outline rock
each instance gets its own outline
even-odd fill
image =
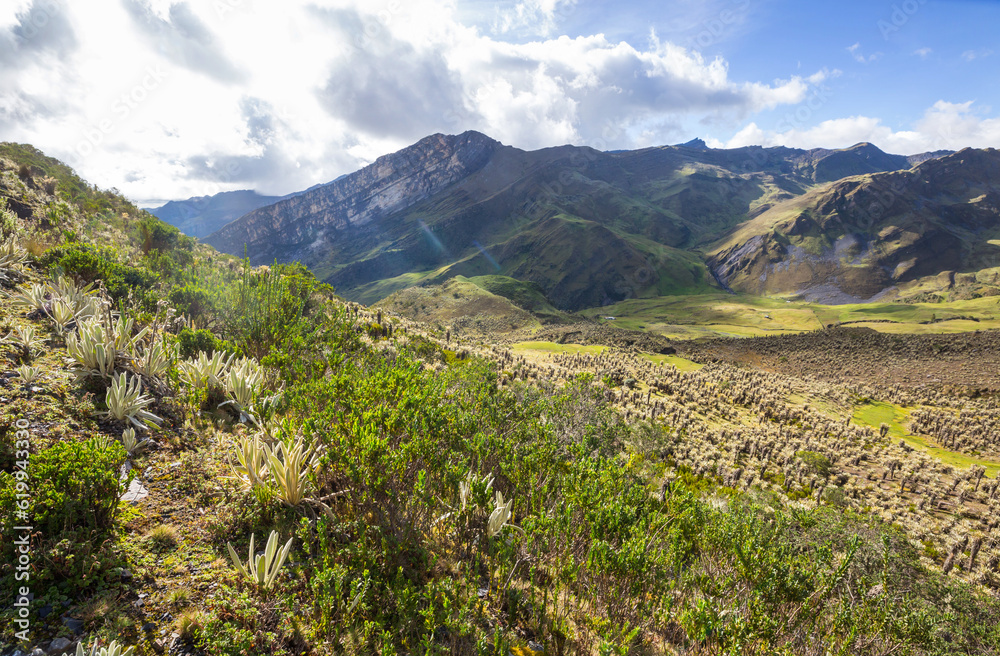
[[[150,495],[149,492],[138,480],[133,479],[130,484],[129,489],[121,496],[121,500],[135,504]]]
[[[65,638],[57,638],[51,642],[47,650],[47,654],[60,656],[64,653],[67,652],[72,644],[72,642]]]
[[[152,623],[153,622],[148,622],[142,626],[142,631],[145,632],[151,632],[155,631],[157,627],[156,624]]]
[[[84,625],[83,621],[75,618],[69,617],[63,617],[63,624],[75,634],[78,634],[82,632]]]
[[[122,581],[124,582],[128,582],[132,580],[133,576],[130,570],[126,568],[122,568],[119,574]]]
[[[53,612],[53,607],[49,604],[47,604],[38,610],[38,615],[40,619],[43,619]]]

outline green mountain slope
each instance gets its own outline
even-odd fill
[[[719,288],[698,250],[737,225],[811,189],[830,171],[859,173],[909,167],[909,158],[888,155],[867,144],[840,151],[804,151],[784,148],[715,150],[686,145],[607,153],[571,145],[528,152],[506,146],[475,132],[455,136],[433,135],[354,174],[244,216],[206,239],[223,251],[242,255],[245,244],[253,262],[300,260],[348,298],[372,302],[415,283],[440,282],[450,276],[502,275],[537,283],[555,307],[568,311],[636,298],[709,291]]]
[[[1000,262],[1000,154],[997,150],[968,150],[924,162],[911,170],[852,177],[825,185],[772,208],[743,225],[709,249],[709,261],[718,276],[735,289],[751,293],[790,293],[821,302],[855,302],[925,289],[948,290],[969,277],[979,293],[996,293],[996,272]]]

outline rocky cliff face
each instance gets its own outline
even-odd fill
[[[249,213],[204,240],[224,252],[242,255],[245,244],[251,261],[258,264],[278,260],[309,260],[310,252],[322,249],[327,242],[337,239],[337,233],[369,224],[389,214],[403,210],[425,199],[483,167],[502,144],[476,132],[468,132],[455,136],[438,134],[430,136],[401,151],[381,157],[363,169],[329,184]]]

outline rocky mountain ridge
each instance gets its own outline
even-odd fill
[[[528,152],[505,145],[475,131],[458,135],[433,135],[341,179],[251,212],[205,239],[222,251],[242,255],[245,246],[253,263],[300,260],[348,298],[370,303],[415,284],[440,283],[454,276],[500,275],[537,283],[559,310],[573,310],[632,298],[709,291],[732,277],[716,253],[709,269],[703,251],[746,223],[848,177],[902,171],[943,154],[891,155],[866,142],[843,150],[772,148],[710,149],[697,140],[685,144],[611,153],[569,145]]]

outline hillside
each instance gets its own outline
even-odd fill
[[[709,653],[1000,654],[1000,545],[995,538],[1000,514],[1000,409],[996,376],[981,377],[979,367],[992,367],[997,333],[913,339],[842,328],[794,337],[684,345],[598,323],[540,326],[530,339],[510,344],[342,301],[299,264],[255,267],[185,236],[111,192],[97,190],[32,148],[6,147],[0,167],[0,521],[0,594],[14,603],[0,613],[0,653],[63,653],[97,644],[129,654],[328,656],[344,653],[556,654]],[[515,303],[550,313],[539,287],[489,276],[404,291],[439,295],[440,308],[478,298],[476,310],[528,317]],[[914,375],[935,366],[935,354],[948,363],[947,380],[878,380],[883,355]]]
[[[814,189],[799,197],[780,203],[743,225],[709,249],[709,262],[718,277],[732,288],[749,293],[784,293],[822,302],[860,302],[920,290],[922,285],[933,291],[946,291],[964,283],[970,293],[985,295],[999,294],[998,275],[1000,268],[1000,162],[998,150],[967,150],[923,162],[910,170],[850,177]]]
[[[157,208],[147,208],[148,212],[167,223],[176,227],[189,236],[203,238],[217,231],[234,220],[254,210],[280,201],[284,197],[263,196],[254,191],[243,190],[224,192],[210,196],[193,197],[182,201],[170,201]]]
[[[839,151],[747,148],[720,151],[685,145],[606,153],[587,148],[566,146],[529,152],[503,145],[477,132],[455,136],[433,135],[358,172],[285,201],[249,213],[205,240],[225,252],[242,255],[245,244],[253,262],[301,261],[348,298],[369,303],[416,284],[439,284],[453,276],[501,275],[537,284],[555,307],[565,311],[600,306],[626,299],[704,292],[719,288],[698,250],[728,230],[784,201],[801,195],[829,177],[910,168],[912,158],[888,155],[867,143]]]

